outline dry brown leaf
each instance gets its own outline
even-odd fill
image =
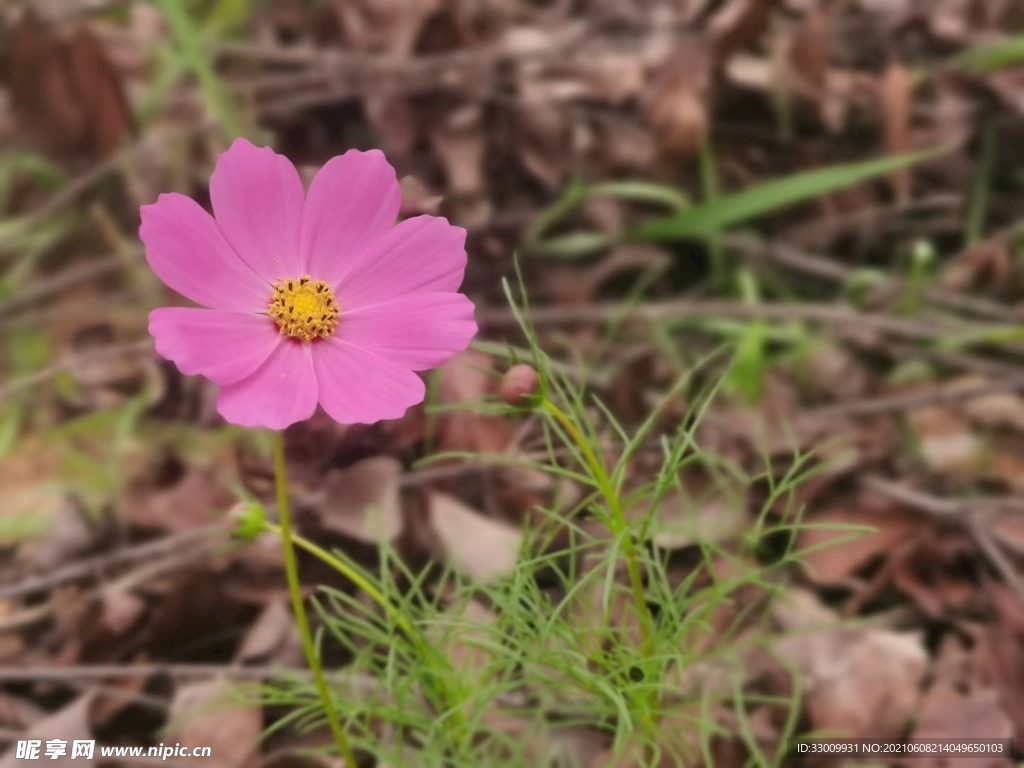
[[[27,699],[0,692],[0,723],[7,727],[12,727],[24,732],[47,717],[47,713],[42,709]]]
[[[44,538],[32,547],[30,559],[34,567],[44,571],[54,568],[84,553],[94,544],[95,534],[85,517],[84,511],[69,498],[64,498]]]
[[[961,409],[971,421],[983,427],[1009,429],[1024,433],[1024,398],[1017,392],[995,392],[991,394],[965,399]],[[968,376],[959,378],[950,384],[951,389],[960,388],[971,389],[984,387],[992,382],[981,376]]]
[[[645,71],[644,62],[633,53],[606,53],[589,64],[586,74],[595,97],[605,102],[616,106],[638,96],[645,86]]]
[[[128,519],[135,524],[173,532],[179,532],[212,523],[234,502],[234,497],[219,480],[215,469],[190,466],[180,478],[169,487],[155,489],[147,484],[139,484],[127,489],[122,505]]]
[[[404,95],[391,93],[370,94],[365,98],[364,106],[367,116],[379,135],[381,148],[389,154],[405,155],[411,151],[420,134],[419,127],[420,120]]]
[[[557,189],[574,163],[573,128],[572,122],[564,110],[547,104],[548,97],[538,94],[523,98],[524,105],[520,111],[517,127],[519,131],[518,141],[521,160],[527,171],[551,190]]]
[[[183,684],[176,691],[169,713],[170,726],[165,742],[211,747],[211,757],[203,759],[206,763],[217,768],[242,768],[251,765],[256,756],[263,727],[263,710],[256,704],[239,704],[232,701],[228,682],[222,679]]]
[[[776,616],[784,630],[795,633],[774,643],[777,653],[800,669],[811,727],[816,730],[828,730],[849,738],[898,738],[915,713],[920,699],[920,687],[927,673],[928,657],[919,637],[873,628],[813,630],[823,624],[835,624],[835,617],[808,593],[794,591],[776,609]]]
[[[997,692],[993,689],[973,691],[965,695],[947,684],[938,683],[929,690],[924,699],[917,726],[912,733],[912,738],[923,739],[933,739],[1012,738],[1013,730],[1009,719],[999,705]],[[1008,755],[959,755],[955,764],[967,768],[1009,768],[1013,763]],[[950,765],[947,756],[909,758],[898,762],[907,768],[945,768]]]
[[[821,96],[826,86],[831,49],[827,15],[818,7],[813,7],[808,13],[795,35],[789,52],[791,67],[797,78],[799,89],[815,96]]]
[[[478,197],[484,190],[483,167],[485,135],[482,124],[482,107],[478,104],[471,104],[449,113],[443,123],[431,131],[431,140],[434,148],[444,165],[448,189],[452,194],[462,197]]]
[[[240,647],[235,655],[235,661],[240,663],[271,662],[287,667],[300,662],[303,654],[300,637],[290,609],[284,599],[271,599],[248,631]]]
[[[737,51],[755,40],[765,29],[775,8],[781,4],[782,0],[732,0],[721,7],[708,22],[708,32],[715,42],[715,61],[719,63],[725,62]]]
[[[1002,585],[990,584],[987,589],[995,611],[995,619],[986,629],[980,652],[981,681],[999,692],[999,707],[1010,719],[1013,729],[1013,737],[1019,744],[1024,738],[1024,606],[1010,590]]]
[[[393,541],[402,531],[402,515],[399,488],[402,466],[396,459],[381,456],[366,459],[342,470],[331,470],[324,479],[324,500],[319,506],[322,525],[328,529],[370,544]]]
[[[929,470],[954,480],[970,478],[983,465],[982,445],[967,421],[956,407],[948,405],[930,405],[912,409],[906,413],[906,420],[915,438],[922,458]]]
[[[500,521],[487,517],[464,504],[454,497],[441,493],[432,493],[429,498],[428,514],[431,525],[443,545],[444,552],[440,553],[454,569],[480,582],[488,582],[500,578],[515,569],[524,538],[522,531]]]
[[[656,546],[668,549],[676,549],[704,543],[717,543],[736,535],[745,529],[749,523],[745,502],[742,498],[728,498],[724,493],[684,493],[672,488],[663,498],[653,514],[650,530],[653,542]],[[648,504],[644,503],[626,513],[628,517],[635,519],[647,513]]]
[[[684,157],[691,156],[697,152],[707,135],[710,125],[708,100],[711,81],[711,47],[707,41],[694,40],[680,48],[663,66],[654,81],[647,102],[647,119],[654,131],[662,151]]]
[[[939,279],[941,286],[949,290],[965,292],[976,287],[988,288],[1001,295],[1011,295],[1017,286],[1015,260],[1008,243],[1001,238],[994,238],[979,243],[962,251],[943,266]]]
[[[895,154],[904,153],[912,149],[911,137],[910,133],[913,103],[913,79],[909,71],[899,63],[890,66],[879,83],[879,96],[884,128],[884,136],[883,147],[886,154]],[[911,171],[909,167],[893,171],[889,177],[897,202],[903,204],[910,200],[911,188]]]
[[[839,507],[814,516],[807,521],[815,527],[800,532],[800,550],[812,550],[801,556],[801,564],[808,578],[818,584],[843,584],[874,558],[890,553],[897,545],[906,540],[926,522],[921,515],[895,508],[871,512],[855,508]],[[875,528],[875,533],[862,533],[849,530],[850,526]]]
[[[438,416],[438,451],[500,453],[506,448],[512,436],[512,425],[504,418],[479,414],[468,409],[447,411]],[[494,361],[490,356],[476,351],[466,351],[458,354],[449,359],[440,369],[439,401],[445,405],[480,403],[489,397],[496,395],[500,387],[500,379],[494,375]]]
[[[132,118],[119,75],[110,63],[101,43],[88,27],[80,24],[69,36],[62,36],[39,21],[35,14],[27,12],[11,32],[11,64],[12,104],[25,139],[49,153],[85,152],[101,157],[110,154],[132,130]]]
[[[412,176],[404,176],[400,182],[402,201],[399,217],[408,218],[421,215],[438,215],[443,196],[434,193],[426,187],[420,179]]]
[[[62,708],[37,721],[18,738],[41,740],[40,758],[46,761],[45,765],[60,768],[81,765],[82,761],[81,757],[71,760],[73,742],[77,740],[90,740],[94,738],[92,731],[92,713],[96,696],[95,690],[83,694]],[[0,759],[0,768],[17,768],[25,762],[16,758],[15,744],[12,742],[4,755]],[[65,741],[63,755],[51,759],[46,755],[47,741],[60,740]],[[98,749],[94,755],[98,758]]]
[[[826,394],[837,400],[850,400],[867,396],[870,386],[870,376],[865,366],[841,344],[824,339],[813,347],[809,362],[809,384],[817,394]]]
[[[353,49],[364,51],[381,51],[401,60],[412,53],[416,40],[428,18],[442,7],[440,0],[360,0],[356,2],[349,0],[332,0],[331,5],[343,30],[346,40]]]
[[[116,636],[120,636],[134,626],[144,614],[147,608],[146,602],[128,590],[113,586],[102,590],[100,595],[101,601],[101,607],[100,622],[103,628]]]

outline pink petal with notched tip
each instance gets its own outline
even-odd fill
[[[202,375],[219,385],[228,385],[244,379],[260,367],[283,340],[274,321],[265,315],[193,308],[159,308],[151,312],[149,318],[149,331],[155,340],[156,351],[163,357],[174,362],[181,373],[188,375]]]
[[[219,157],[209,185],[212,205],[217,222],[227,239],[254,271],[270,282],[302,276],[302,262],[299,254],[300,234],[304,203],[304,191],[298,172],[288,159],[267,147],[256,147],[245,139],[236,139],[229,149]]]
[[[477,331],[473,305],[465,295],[455,293],[413,293],[385,302],[343,313],[336,335],[341,339],[398,365],[415,370],[424,370],[438,365],[454,354],[465,349]]]
[[[301,246],[305,273],[334,286],[340,276],[346,273],[361,253],[395,224],[401,204],[401,192],[394,170],[380,150],[363,151],[351,150],[326,162],[313,179],[306,200],[302,223]]]
[[[331,417],[343,424],[368,423],[401,417],[408,408],[422,401],[425,394],[425,386],[420,377],[406,368],[391,362],[367,350],[354,346],[335,337],[316,343],[313,358],[319,390],[320,404]]]
[[[140,210],[141,220],[140,237],[145,246],[146,259],[155,273],[171,288],[194,302],[215,309],[256,312],[265,311],[272,292],[271,286],[261,278],[243,261],[224,237],[213,218],[192,199],[180,194],[161,194],[154,204],[142,206]]]
[[[462,282],[467,259],[465,248],[466,230],[449,224],[443,217],[419,216],[404,221],[393,227],[354,258],[336,285],[335,293],[343,312],[393,299],[414,292],[442,293],[456,291]]]
[[[262,366],[247,378],[221,389],[217,401],[218,412],[229,422],[246,427],[264,427],[272,429],[283,429],[293,423],[309,418],[316,409],[318,394],[317,379],[313,368],[312,345],[285,339],[276,348]]]

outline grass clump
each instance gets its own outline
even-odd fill
[[[388,766],[549,766],[599,764],[631,766],[714,765],[715,743],[721,736],[740,739],[755,765],[779,765],[796,725],[796,701],[749,685],[746,670],[749,655],[763,645],[768,608],[786,567],[794,561],[797,522],[787,504],[807,465],[797,460],[786,477],[750,477],[730,462],[701,450],[695,432],[715,390],[698,393],[693,372],[682,377],[643,423],[630,434],[604,405],[551,362],[517,309],[529,346],[508,356],[537,368],[537,393],[517,399],[517,405],[488,404],[488,410],[538,419],[547,456],[535,462],[516,458],[515,463],[575,484],[583,491],[569,508],[540,508],[527,520],[516,566],[496,579],[482,582],[436,564],[415,570],[382,544],[377,573],[368,573],[338,552],[328,552],[298,538],[295,543],[337,569],[360,588],[354,593],[323,587],[317,596],[323,635],[344,647],[350,660],[341,678],[332,678],[331,690],[354,749]],[[718,491],[742,495],[756,481],[769,490],[760,514],[729,548],[696,534],[683,550],[658,546],[663,505],[685,493],[680,475],[698,468]],[[273,728],[322,726],[324,712],[310,683],[296,682],[263,689],[267,703],[289,707],[290,713]],[[768,749],[749,722],[752,711],[766,705],[777,709],[781,737]],[[665,429],[663,414],[683,396],[690,402],[689,412],[674,429]],[[636,457],[642,452],[653,469],[635,477]]]

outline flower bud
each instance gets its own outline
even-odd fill
[[[512,367],[505,375],[501,384],[501,394],[504,401],[511,406],[522,406],[526,404],[526,396],[538,393],[539,379],[538,374],[532,366],[525,364],[519,364]]]

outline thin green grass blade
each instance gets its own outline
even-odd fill
[[[225,134],[232,138],[246,135],[243,123],[239,118],[237,111],[206,55],[200,33],[183,4],[180,0],[156,0],[163,13],[168,26],[179,48],[183,58],[196,77],[209,103],[210,108]]]
[[[1024,35],[1010,37],[994,43],[969,48],[953,59],[953,65],[974,71],[979,74],[986,74],[1024,63]]]
[[[840,165],[804,172],[762,183],[733,194],[720,196],[705,204],[639,226],[631,234],[632,240],[671,240],[683,238],[708,238],[729,227],[797,203],[802,202],[935,157],[944,150],[930,150],[908,153],[864,162]]]

